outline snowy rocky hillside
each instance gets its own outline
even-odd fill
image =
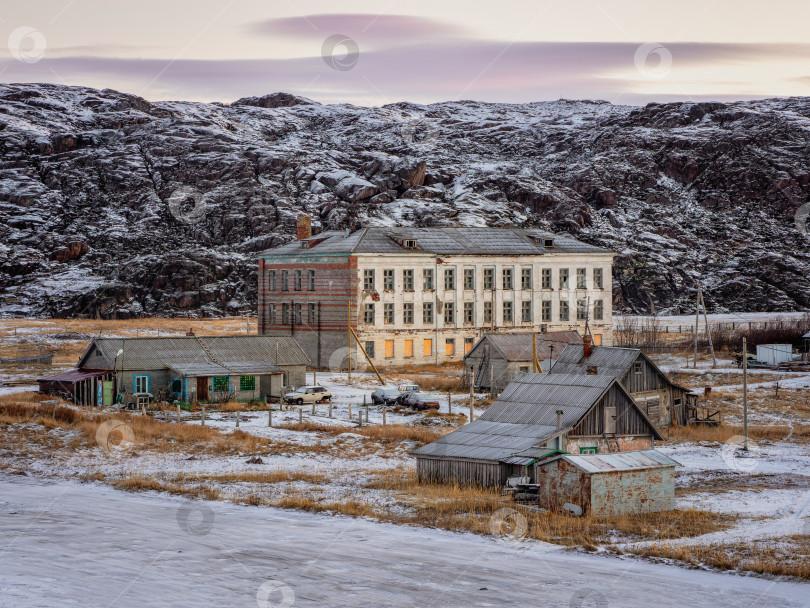
[[[256,254],[292,238],[298,212],[312,213],[317,229],[376,225],[538,225],[616,250],[615,293],[616,308],[636,312],[689,312],[697,278],[703,277],[708,307],[714,311],[810,309],[810,237],[796,230],[793,216],[810,198],[810,100],[796,98],[734,103],[678,103],[637,108],[598,102],[561,101],[515,105],[463,101],[424,106],[404,103],[375,108],[320,104],[283,93],[239,100],[230,105],[180,102],[151,102],[115,91],[45,85],[2,85],[0,93],[0,315],[49,315],[218,314],[254,309],[256,297]]]

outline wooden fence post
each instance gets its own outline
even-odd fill
[[[236,428],[238,429],[240,425],[240,413],[237,409],[236,414]]]
[[[452,414],[452,397],[451,392],[448,391],[448,413],[451,414]]]
[[[298,410],[299,424],[302,424],[302,408],[299,408]]]
[[[181,421],[181,411],[179,403],[177,405],[177,423],[180,423]]]
[[[268,427],[272,427],[272,409],[268,409]]]
[[[331,419],[333,416],[333,405],[331,400],[330,398],[329,407],[329,418]]]
[[[204,426],[205,426],[205,414],[206,414],[205,410],[205,406],[203,404],[201,411],[201,425]]]
[[[384,427],[386,424],[386,408],[387,407],[383,406],[382,413],[382,423]]]
[[[352,418],[352,408],[351,403],[349,403],[348,408],[348,414],[350,421]]]
[[[316,412],[315,403],[313,402],[312,404],[311,415],[314,416]]]

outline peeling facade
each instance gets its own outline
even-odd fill
[[[353,232],[327,232],[311,236],[306,220],[299,227],[298,240],[262,254],[259,264],[259,331],[264,335],[293,335],[317,367],[344,368],[350,348],[353,361],[360,361],[362,355],[350,340],[348,324],[355,330],[365,350],[377,364],[438,364],[448,361],[460,361],[485,332],[583,331],[587,318],[597,343],[612,345],[612,252],[577,241],[570,236],[512,228],[366,228]]]

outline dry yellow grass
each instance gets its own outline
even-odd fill
[[[724,443],[735,436],[741,436],[743,432],[743,426],[725,425],[714,427],[696,425],[685,427],[671,428],[669,434],[669,441],[674,443],[695,442],[715,442]],[[772,441],[795,440],[806,440],[810,435],[810,426],[796,425],[791,429],[788,425],[775,425],[773,426],[749,426],[749,437],[755,441],[768,440]]]
[[[694,566],[708,566],[724,570],[743,570],[763,574],[789,576],[810,579],[810,536],[803,535],[777,539],[756,540],[749,543],[716,544],[706,545],[675,545],[664,543],[649,546],[632,548],[628,552],[647,557],[673,559]]]
[[[319,433],[334,436],[348,432],[364,436],[384,444],[398,444],[404,441],[413,441],[421,445],[431,442],[453,430],[451,427],[440,427],[393,425],[378,425],[350,428],[320,424],[312,422],[283,424],[279,428],[295,431]]]

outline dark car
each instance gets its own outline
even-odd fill
[[[396,388],[390,388],[384,387],[378,389],[371,394],[371,399],[373,404],[390,405],[398,404],[403,394],[403,393]]]
[[[400,402],[401,404],[416,410],[439,409],[439,400],[433,395],[419,391],[411,391],[404,394]]]

